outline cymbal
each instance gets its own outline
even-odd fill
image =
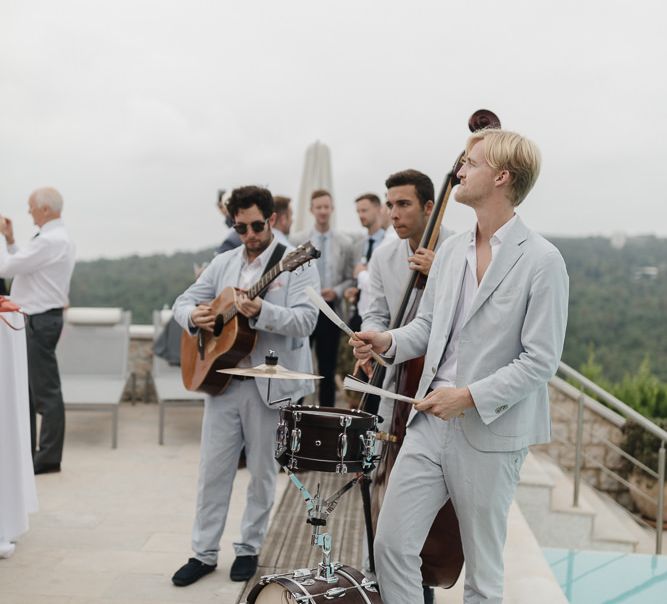
[[[312,374],[293,371],[286,368],[278,364],[274,365],[261,364],[255,367],[245,368],[233,368],[218,370],[221,373],[249,377],[279,379],[297,380],[308,379],[322,379],[323,376]]]

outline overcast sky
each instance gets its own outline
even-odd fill
[[[14,218],[18,240],[26,239],[34,232],[25,209],[27,197],[36,186],[53,185],[65,196],[65,219],[82,259],[198,249],[219,243],[224,227],[214,207],[216,188],[252,184],[268,185],[273,192],[297,197],[305,149],[318,138],[330,147],[339,227],[357,229],[353,198],[368,189],[384,195],[383,179],[392,172],[412,166],[429,174],[438,187],[466,141],[468,116],[481,106],[496,111],[505,126],[537,141],[543,153],[543,175],[519,212],[538,232],[561,235],[610,234],[619,231],[667,236],[667,43],[665,2],[599,0],[434,2],[400,1],[180,1],[0,0],[0,213]],[[473,223],[471,211],[451,203],[444,221],[457,231]]]

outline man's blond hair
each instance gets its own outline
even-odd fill
[[[539,175],[541,164],[541,155],[537,146],[530,140],[516,133],[498,129],[484,129],[471,135],[467,141],[466,150],[466,156],[475,144],[483,140],[486,141],[485,148],[485,159],[492,168],[499,171],[507,170],[511,176],[509,192],[509,198],[513,206],[518,206],[526,197],[534,185]]]

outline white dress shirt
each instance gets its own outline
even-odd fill
[[[477,280],[476,236],[477,223],[469,233],[470,241],[466,253],[466,266],[450,335],[438,370],[431,385],[432,389],[443,387],[456,387],[456,379],[460,333],[464,324],[480,285]],[[485,273],[485,277],[502,243],[503,238],[517,218],[516,213],[512,218],[499,228],[493,235],[490,240],[492,260]],[[390,358],[395,356],[396,345],[392,334],[392,343],[385,356]]]
[[[369,291],[370,289],[370,275],[367,269],[357,274],[357,287],[359,290],[359,296],[357,304],[357,311],[359,315],[363,316],[368,310],[370,303]],[[364,256],[360,259],[360,263],[368,265],[370,259],[366,257],[370,240],[374,240],[372,252],[375,252],[382,244],[385,240],[386,231],[382,227],[372,235],[367,237],[364,242]]]
[[[470,233],[470,241],[466,253],[466,266],[450,335],[440,366],[431,385],[432,389],[443,387],[456,387],[456,379],[460,333],[464,324],[480,285],[477,281],[476,239],[477,225]],[[491,262],[484,275],[482,282],[499,250],[504,236],[516,219],[516,213],[511,219],[498,229],[490,239],[491,251]]]
[[[62,308],[68,305],[69,286],[75,263],[75,248],[68,236],[61,219],[54,219],[44,224],[41,228],[39,235],[20,248],[14,245],[7,247],[5,238],[0,236],[0,277],[13,277],[10,298],[20,306],[24,312],[30,315],[44,312],[51,309]]]
[[[239,279],[238,286],[241,289],[247,290],[260,279],[268,262],[272,255],[274,250],[278,243],[278,239],[274,236],[268,247],[251,262],[249,262],[246,249],[244,249],[242,255],[243,261]]]

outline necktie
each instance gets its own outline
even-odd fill
[[[374,246],[375,240],[376,239],[370,238],[369,238],[366,255],[366,259],[367,263],[370,262]]]
[[[327,258],[327,238],[326,234],[321,233],[319,237],[320,239],[320,256],[317,261],[317,265],[320,277],[321,284],[321,288],[324,289],[326,288],[326,278],[327,272],[326,268]]]

